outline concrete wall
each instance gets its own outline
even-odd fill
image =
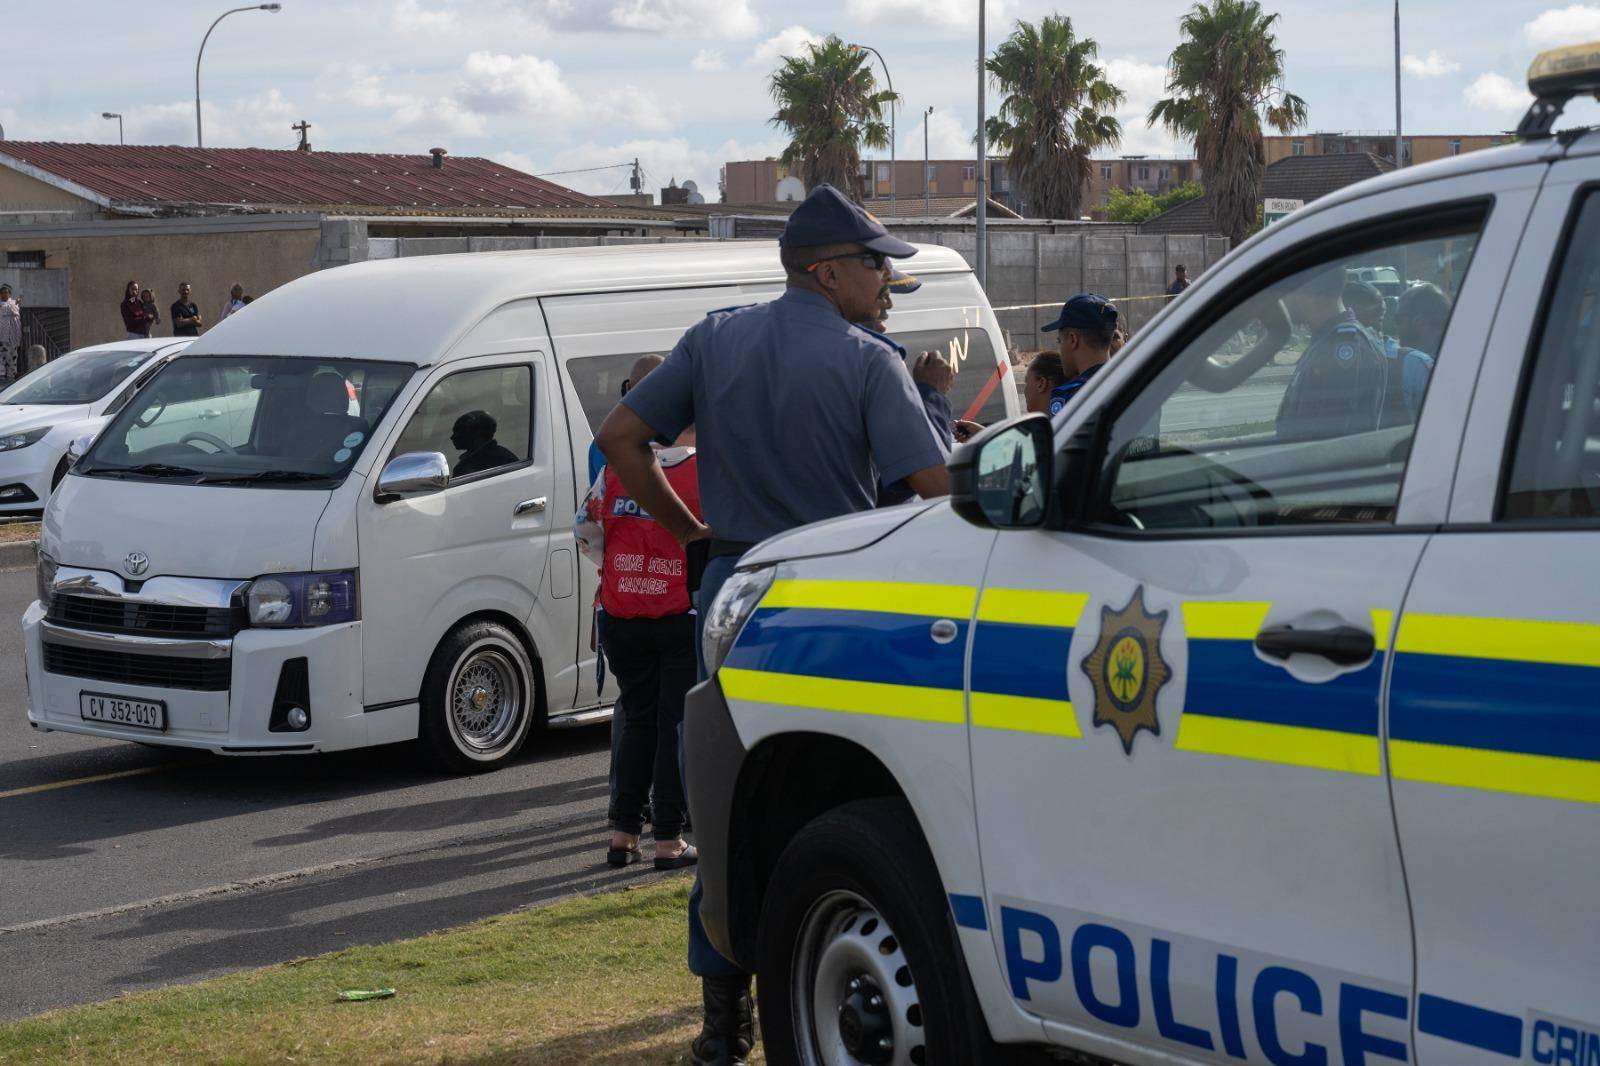
[[[73,347],[122,339],[126,335],[119,312],[124,285],[131,279],[153,289],[163,317],[154,334],[171,335],[168,310],[181,280],[194,285],[194,297],[207,323],[214,322],[232,282],[242,282],[248,294],[258,295],[312,271],[320,233],[313,222],[308,228],[164,233],[152,232],[142,223],[97,225],[95,235],[54,236],[46,232],[0,234],[0,250],[45,250],[47,267],[70,271],[69,302]]]
[[[92,213],[98,210],[97,205],[47,183],[6,167],[0,167],[0,212],[36,211],[65,211],[77,213]]]

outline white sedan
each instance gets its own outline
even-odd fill
[[[193,338],[166,337],[124,341],[82,348],[49,362],[0,392],[0,515],[42,511],[49,496],[66,471],[68,446],[77,438],[95,435],[167,361],[192,343]]]

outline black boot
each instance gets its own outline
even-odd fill
[[[694,1066],[743,1066],[754,1045],[754,1024],[751,994],[751,979],[749,975],[703,978],[704,1025],[701,1032],[691,1045]]]

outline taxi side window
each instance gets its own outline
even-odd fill
[[[1238,301],[1187,342],[1113,419],[1090,514],[1097,523],[1150,531],[1188,531],[1313,524],[1372,524],[1392,521],[1415,427],[1457,295],[1477,242],[1483,215],[1462,219],[1343,246]]]
[[[596,432],[606,416],[621,398],[621,388],[635,362],[645,355],[656,354],[664,358],[669,353],[663,351],[655,353],[643,352],[598,355],[569,359],[567,369],[592,433]]]
[[[1600,192],[1586,196],[1568,239],[1566,251],[1556,274],[1558,279],[1545,310],[1513,440],[1513,457],[1501,505],[1501,517],[1508,520],[1591,520],[1600,517],[1600,320]]]
[[[437,383],[423,400],[401,434],[392,454],[439,452],[446,456],[454,480],[506,469],[530,460],[533,423],[531,412],[531,369],[525,365],[456,372]]]

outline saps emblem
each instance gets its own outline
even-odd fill
[[[1143,597],[1143,587],[1139,586],[1126,606],[1120,610],[1102,606],[1100,636],[1094,648],[1079,664],[1092,683],[1095,695],[1093,726],[1111,726],[1117,733],[1126,753],[1131,755],[1134,738],[1141,728],[1159,736],[1161,731],[1155,703],[1159,691],[1172,677],[1172,669],[1161,656],[1159,642],[1170,611],[1148,612]]]

